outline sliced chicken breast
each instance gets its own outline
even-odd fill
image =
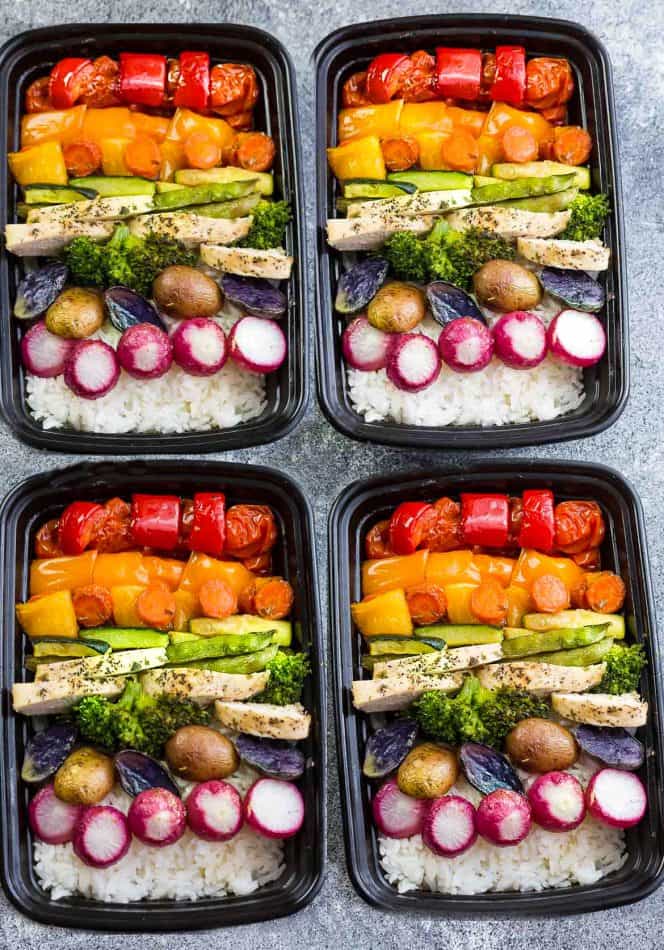
[[[609,268],[611,250],[598,241],[578,241],[560,240],[546,241],[534,236],[524,238],[520,238],[517,242],[517,250],[520,255],[528,260],[538,264],[564,269],[591,271],[602,271]]]
[[[83,676],[95,679],[134,674],[150,669],[164,666],[169,662],[166,650],[162,648],[149,648],[112,652],[103,655],[48,664],[42,664],[36,669],[35,682],[52,682],[58,680],[68,680]]]
[[[225,700],[240,700],[247,699],[263,691],[269,678],[269,671],[247,675],[225,673],[194,668],[181,667],[155,670],[145,673],[141,677],[142,687],[148,695],[166,694],[180,700],[188,700],[203,706],[208,705],[218,699]]]
[[[460,190],[434,191],[401,196],[393,198],[353,202],[348,206],[347,218],[363,218],[367,220],[378,220],[386,225],[399,221],[405,217],[420,217],[424,215],[439,214],[458,208],[462,208],[472,204],[471,190]]]
[[[153,235],[177,240],[190,247],[196,247],[202,243],[230,244],[246,236],[251,228],[251,217],[227,219],[208,218],[185,211],[152,214],[131,218],[129,222],[130,231],[137,236],[142,237]]]
[[[570,211],[546,213],[531,212],[527,210],[494,206],[475,207],[453,212],[446,216],[446,221],[454,230],[464,230],[472,228],[498,233],[505,238],[516,238],[522,236],[537,238],[551,237],[562,232],[567,225],[570,217]]]
[[[393,711],[404,708],[425,692],[431,691],[454,692],[462,687],[463,675],[459,673],[453,673],[447,676],[406,675],[394,676],[377,680],[365,680],[353,681],[352,692],[353,703],[357,709],[367,713]]]
[[[153,205],[153,198],[149,195],[136,195],[117,197],[101,197],[93,199],[42,208],[35,208],[28,211],[27,224],[38,223],[43,223],[120,220],[152,211]]]
[[[305,739],[309,733],[311,722],[311,716],[301,704],[281,706],[271,704],[218,701],[215,704],[215,716],[227,728],[254,736],[293,741]]]
[[[556,692],[551,695],[552,708],[558,715],[576,722],[597,726],[632,728],[646,725],[648,712],[648,703],[644,701],[635,693],[613,695],[596,693],[583,694]]]
[[[109,240],[115,228],[113,222],[91,222],[87,221],[75,222],[62,222],[27,224],[8,224],[5,229],[5,239],[6,249],[16,256],[25,257],[50,256],[59,254],[76,237],[84,236],[96,241]]]
[[[503,653],[501,643],[476,645],[405,657],[381,663],[376,663],[373,668],[373,678],[378,679],[391,676],[397,676],[402,673],[414,675],[438,675],[471,669],[475,667],[496,662],[502,658]]]
[[[73,679],[49,682],[16,683],[12,689],[13,708],[16,712],[25,715],[51,715],[65,712],[86,696],[102,696],[109,699],[115,699],[122,693],[126,681],[124,677],[110,680],[90,679],[80,676]]]
[[[282,249],[275,249],[259,250],[248,248],[226,247],[210,244],[203,244],[200,249],[201,258],[205,264],[215,269],[240,276],[255,277],[267,279],[285,280],[290,278],[294,259]]]
[[[373,218],[338,218],[328,219],[327,226],[327,239],[329,244],[336,249],[342,251],[354,251],[373,250],[381,247],[389,236],[399,231],[408,231],[418,234],[424,234],[432,229],[435,219],[431,216],[394,218],[389,222]]]
[[[479,668],[475,673],[484,687],[495,690],[504,687],[524,690],[540,695],[547,695],[554,692],[566,692],[573,693],[586,691],[599,684],[604,673],[605,664],[598,664],[584,668],[578,667],[569,667],[537,662],[522,661],[492,665]]]

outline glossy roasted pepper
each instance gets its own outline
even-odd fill
[[[533,609],[532,603],[528,589],[523,587],[509,585],[506,590],[508,605],[506,625],[512,627],[522,627],[523,617]]]
[[[368,67],[365,84],[366,94],[370,101],[374,103],[388,103],[398,91],[401,79],[410,68],[410,60],[407,55],[396,53],[382,53],[373,59]]]
[[[533,548],[548,554],[553,550],[555,538],[554,507],[554,497],[552,492],[548,490],[525,490],[522,497],[522,517],[518,543],[521,548]]]
[[[474,101],[479,97],[482,71],[482,55],[480,50],[448,47],[437,47],[436,52],[436,92],[443,98],[447,98]]]
[[[430,556],[428,550],[424,549],[407,556],[395,556],[365,561],[362,565],[362,591],[364,596],[368,596],[396,588],[408,588],[424,584],[427,561]]]
[[[82,138],[100,144],[103,139],[112,138],[121,138],[132,140],[136,137],[136,128],[133,118],[133,112],[126,107],[120,106],[105,109],[87,108],[83,121]]]
[[[222,118],[212,117],[201,115],[189,109],[180,108],[175,111],[171,119],[166,140],[174,140],[183,143],[194,133],[202,133],[208,138],[215,142],[223,149],[231,148],[235,140],[235,130]]]
[[[128,167],[125,160],[125,150],[132,140],[128,138],[105,138],[98,143],[102,153],[102,167],[104,175],[111,176],[130,176],[131,172]]]
[[[83,553],[93,542],[96,530],[106,518],[106,512],[103,506],[97,503],[82,501],[75,501],[65,508],[59,519],[59,533],[60,547],[65,555],[77,555]]]
[[[382,104],[374,104],[341,110],[338,119],[338,139],[341,144],[348,139],[375,135],[381,138],[387,138],[400,134],[400,119],[404,103],[401,99]]]
[[[15,607],[19,622],[29,637],[59,637],[76,638],[78,634],[78,627],[70,590],[63,590],[41,596]]]
[[[412,553],[421,545],[426,533],[429,522],[433,514],[433,508],[429,503],[417,501],[402,502],[391,515],[389,531],[390,545],[397,555],[407,555]]]
[[[447,619],[450,624],[477,624],[478,621],[472,609],[471,604],[473,592],[478,588],[478,584],[466,583],[452,583],[445,585],[444,589],[447,601]]]
[[[365,637],[385,635],[413,635],[413,626],[404,590],[400,588],[376,595],[357,603],[351,605],[351,612],[354,623]]]
[[[450,134],[454,129],[454,120],[450,112],[450,108],[446,103],[439,101],[426,101],[405,103],[400,115],[396,134],[416,137],[423,134],[440,133]]]
[[[442,157],[442,151],[443,143],[449,138],[451,133],[447,132],[420,132],[414,136],[418,146],[419,154],[419,167],[424,170],[438,170],[443,169],[444,165]]]
[[[170,125],[170,118],[163,116],[156,116],[137,111],[131,111],[131,120],[135,128],[137,136],[146,136],[153,139],[161,144],[166,138]]]
[[[492,106],[485,119],[482,135],[501,136],[506,129],[515,125],[525,128],[533,134],[540,147],[553,138],[553,126],[537,112],[530,112],[514,108],[503,102],[496,102]]]
[[[84,119],[87,107],[82,105],[67,110],[47,111],[25,115],[21,120],[21,148],[27,148],[48,141],[55,141],[65,144],[81,139]]]
[[[94,567],[99,553],[93,550],[77,556],[46,558],[33,560],[30,565],[30,576],[29,591],[32,596],[63,590],[70,590],[92,584]]]
[[[158,54],[128,53],[120,53],[120,95],[122,100],[131,104],[157,108],[164,104],[166,84],[166,57]]]
[[[524,104],[526,89],[526,68],[525,49],[520,46],[498,46],[495,51],[496,63],[495,79],[490,93],[493,101],[504,102],[514,106],[520,106]]]
[[[461,497],[462,516],[461,517],[464,542],[470,545],[477,545],[483,547],[502,549],[506,546],[509,533],[509,500],[506,495],[494,494],[464,493]]]
[[[226,581],[237,597],[253,580],[253,574],[244,567],[240,562],[218,560],[201,553],[193,552],[187,563],[180,583],[179,590],[187,590],[197,595],[200,588],[206,581],[213,579],[220,579]]]
[[[174,593],[176,605],[176,611],[173,620],[173,631],[189,631],[189,621],[202,615],[202,611],[200,605],[198,596],[194,593],[190,591],[178,589]]]
[[[69,57],[61,60],[51,69],[49,88],[49,95],[55,109],[68,109],[75,105],[82,92],[87,77],[92,73],[94,68],[91,60],[87,58]]]
[[[430,552],[426,565],[425,578],[427,583],[439,586],[445,587],[449,584],[462,583],[479,584],[481,577],[480,569],[471,550],[465,549],[438,553]]]
[[[563,557],[552,557],[532,549],[524,549],[521,553],[514,568],[511,585],[530,590],[534,581],[544,575],[552,575],[560,578],[570,592],[581,583],[584,573],[582,569],[569,558]]]
[[[181,53],[179,57],[179,79],[174,98],[175,107],[183,107],[199,111],[207,109],[210,92],[210,58],[207,53],[187,51]]]
[[[200,552],[215,557],[221,557],[224,551],[226,534],[225,494],[210,492],[208,493],[195,493],[193,501],[193,523],[189,534],[188,543],[191,550]]]
[[[144,586],[148,584],[149,577],[142,553],[137,551],[132,552],[112,553],[99,553],[94,565],[92,583],[111,589],[116,586],[131,585],[139,585]]]
[[[141,618],[137,610],[136,603],[140,594],[148,588],[141,585],[117,585],[110,589],[113,611],[114,624],[123,628],[143,628],[148,626]]]
[[[35,184],[60,185],[66,185],[68,181],[68,175],[60,142],[54,141],[48,141],[23,150],[18,152],[8,154],[8,161],[13,177],[19,185],[24,186]]]
[[[385,179],[387,173],[379,138],[373,134],[365,137],[354,139],[336,147],[327,149],[328,162],[333,173],[339,181],[343,181],[355,178]]]
[[[148,584],[157,584],[161,582],[165,583],[172,592],[178,588],[181,581],[185,566],[184,562],[171,558],[164,558],[153,556],[144,556],[142,564],[148,574]]]
[[[503,587],[508,587],[510,583],[515,563],[515,559],[504,557],[497,557],[491,555],[479,554],[473,556],[473,561],[479,570],[482,581],[491,578],[498,580]]]
[[[139,547],[148,547],[166,551],[174,550],[178,544],[178,540],[180,520],[180,500],[177,496],[161,495],[135,494],[132,498],[131,523],[132,534],[135,544]]]

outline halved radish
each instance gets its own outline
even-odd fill
[[[305,807],[302,795],[297,786],[290,782],[271,778],[261,778],[252,785],[246,796],[244,804],[245,816],[248,824],[261,834],[269,838],[282,839],[294,836],[300,829],[304,821]]]
[[[61,375],[64,371],[67,360],[76,342],[56,335],[48,330],[44,321],[39,321],[26,332],[21,341],[21,356],[23,365],[27,371],[35,376],[43,378],[49,378]]]
[[[643,783],[634,773],[612,768],[606,768],[598,771],[592,778],[586,790],[586,801],[589,813],[602,823],[615,827],[628,828],[638,824],[644,816],[647,806],[647,795]]]
[[[222,328],[213,320],[201,317],[184,320],[176,328],[171,338],[174,360],[183,369],[192,375],[207,376],[217,373],[224,365],[228,357],[228,343]]]
[[[342,349],[345,360],[352,368],[364,371],[374,371],[386,368],[389,360],[389,353],[395,337],[372,326],[365,316],[358,316],[346,328],[342,337]]]
[[[475,808],[468,800],[460,796],[448,795],[432,801],[424,817],[422,832],[422,838],[425,845],[436,854],[445,857],[453,857],[464,852],[473,845],[477,837],[477,831],[475,825]]]
[[[65,384],[78,396],[89,399],[100,399],[114,388],[120,376],[120,367],[115,350],[108,344],[100,340],[87,340],[76,341],[63,371]]]
[[[160,847],[172,844],[181,838],[186,828],[186,811],[181,799],[165,788],[155,787],[139,793],[133,800],[127,816],[130,830],[139,840],[148,845]]]
[[[28,812],[28,818],[31,829],[40,840],[48,844],[61,844],[72,841],[76,825],[84,810],[84,806],[66,803],[58,798],[55,794],[53,782],[39,790],[30,802]]]
[[[101,806],[97,805],[86,808],[76,826],[73,837],[73,851],[88,866],[96,868],[106,868],[118,862],[129,851],[131,836],[126,816],[118,809],[112,806]]]
[[[173,361],[173,346],[171,340],[164,331],[149,323],[141,323],[128,328],[123,334],[118,344],[117,355],[121,367],[132,377],[140,379],[153,379],[163,376],[169,369]]]
[[[555,832],[569,831],[579,826],[585,818],[586,808],[583,788],[577,779],[569,773],[562,771],[554,771],[538,776],[529,788],[527,793],[534,821],[543,828]]]
[[[235,363],[249,371],[262,374],[272,372],[278,369],[286,359],[287,349],[286,338],[280,326],[273,321],[253,316],[245,316],[236,322],[231,329],[229,340],[231,357]]]
[[[500,317],[493,327],[495,353],[506,365],[518,369],[530,369],[538,365],[545,359],[547,351],[546,327],[538,316],[527,311],[513,311]]]
[[[408,838],[421,832],[428,803],[427,799],[418,799],[408,796],[400,790],[395,779],[390,779],[382,785],[372,799],[372,808],[374,821],[380,832],[391,838]]]
[[[441,366],[440,357],[435,343],[427,336],[415,333],[405,333],[398,336],[390,347],[387,368],[387,376],[398,389],[409,392],[418,392],[427,388],[437,379]]]
[[[488,841],[500,847],[514,846],[526,838],[531,828],[531,806],[523,794],[507,789],[499,789],[490,793],[481,801],[476,814],[476,827],[479,834]]]
[[[234,786],[221,780],[209,780],[196,786],[189,795],[186,802],[188,824],[193,833],[198,837],[208,841],[227,841],[234,837],[242,827],[243,820],[242,800]]]
[[[580,367],[587,367],[596,364],[602,357],[606,348],[606,334],[600,321],[593,314],[583,311],[568,309],[560,312],[549,325],[547,333],[547,342],[552,356],[564,363]]]
[[[476,319],[468,317],[462,317],[448,323],[443,329],[438,340],[438,350],[443,361],[455,372],[476,372],[485,368],[491,360],[494,350],[494,339],[491,330]]]

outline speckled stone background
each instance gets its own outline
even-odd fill
[[[514,0],[498,9],[495,3],[465,1],[467,12],[509,12],[580,20],[606,43],[614,65],[618,134],[622,163],[631,321],[632,390],[628,406],[620,421],[598,438],[533,450],[528,455],[591,460],[611,464],[629,478],[641,495],[646,513],[656,599],[664,596],[664,582],[659,569],[664,551],[664,445],[661,285],[664,256],[664,217],[662,131],[664,123],[664,62],[660,40],[664,29],[664,3],[639,0],[539,0]],[[233,930],[140,936],[109,935],[44,928],[19,915],[0,894],[0,947],[15,950],[117,950],[188,947],[192,950],[211,950],[222,944],[238,950],[345,948],[448,948],[452,950],[506,950],[529,946],[558,950],[637,947],[641,950],[663,947],[664,889],[636,905],[587,916],[527,920],[484,917],[454,920],[404,916],[375,912],[357,896],[346,874],[337,783],[332,711],[330,704],[328,868],[325,884],[314,904],[294,917]],[[309,59],[316,44],[330,31],[353,21],[411,14],[459,12],[458,6],[414,0],[405,5],[394,0],[376,0],[363,6],[350,0],[290,0],[171,1],[167,5],[150,0],[1,0],[0,40],[33,27],[72,21],[103,22],[232,21],[254,25],[274,33],[289,49],[297,69],[303,148],[303,166],[310,227],[313,220],[313,74]],[[331,501],[345,485],[360,477],[405,470],[426,472],[439,465],[464,462],[458,454],[414,452],[353,443],[333,430],[316,407],[314,396],[303,421],[292,435],[276,444],[227,454],[228,459],[269,464],[290,473],[309,494],[316,514],[322,607],[326,608],[326,518]],[[20,444],[0,422],[0,488],[4,492],[28,475],[75,461],[65,455],[46,455]],[[310,260],[312,308],[314,262]]]

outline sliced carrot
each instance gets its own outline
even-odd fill
[[[438,585],[422,584],[406,589],[406,599],[413,624],[422,626],[439,622],[445,615],[447,607],[447,601],[444,589]]]
[[[103,625],[109,621],[112,616],[113,606],[110,590],[102,586],[92,584],[77,588],[72,593],[72,600],[77,621],[81,627],[90,628]]]
[[[488,578],[473,590],[471,595],[470,606],[472,613],[481,623],[498,625],[505,622],[509,605],[508,597],[505,589],[496,579]]]
[[[142,591],[137,598],[136,607],[137,612],[142,621],[150,626],[160,630],[168,630],[172,628],[177,606],[176,600],[172,592],[161,587],[151,586]]]
[[[470,173],[474,172],[479,158],[479,147],[477,141],[470,132],[462,128],[457,128],[452,133],[441,145],[441,155],[445,165],[453,169]]]
[[[514,163],[523,163],[537,160],[539,151],[537,140],[530,130],[520,126],[515,125],[507,128],[502,137],[502,144],[506,161]]]
[[[199,591],[199,600],[204,616],[219,619],[225,618],[237,612],[238,608],[238,599],[229,584],[221,578],[211,578],[202,584]]]
[[[407,170],[417,163],[419,156],[419,147],[417,141],[410,137],[384,139],[381,143],[381,148],[386,168],[390,171],[395,172]]]
[[[270,619],[278,620],[287,617],[292,608],[294,597],[293,587],[283,578],[274,577],[267,579],[259,579],[265,582],[257,585],[257,589],[253,599],[255,613],[259,616]]]
[[[188,136],[184,143],[184,154],[189,167],[197,169],[208,169],[220,165],[222,157],[222,150],[220,145],[203,132],[194,132]]]
[[[276,151],[273,139],[268,135],[262,132],[239,133],[234,151],[234,163],[247,170],[259,172],[269,171],[274,161]]]
[[[153,139],[146,136],[140,136],[128,143],[125,149],[124,156],[125,163],[132,174],[151,179],[159,177],[161,162],[161,154],[159,146]]]
[[[592,148],[592,139],[588,132],[581,127],[573,126],[568,126],[554,129],[553,155],[556,160],[567,165],[576,166],[584,164],[589,158]]]
[[[96,143],[91,141],[77,141],[63,146],[63,155],[67,171],[70,177],[83,177],[88,176],[99,170],[102,164],[102,151]]]
[[[622,608],[626,594],[626,588],[621,576],[608,572],[603,572],[593,579],[591,574],[588,580],[588,585],[586,593],[586,600],[588,608],[599,613],[608,614],[615,613]]]
[[[560,578],[551,574],[543,574],[533,581],[531,592],[531,597],[537,611],[547,613],[555,613],[567,609],[570,605],[570,593],[568,589]]]

